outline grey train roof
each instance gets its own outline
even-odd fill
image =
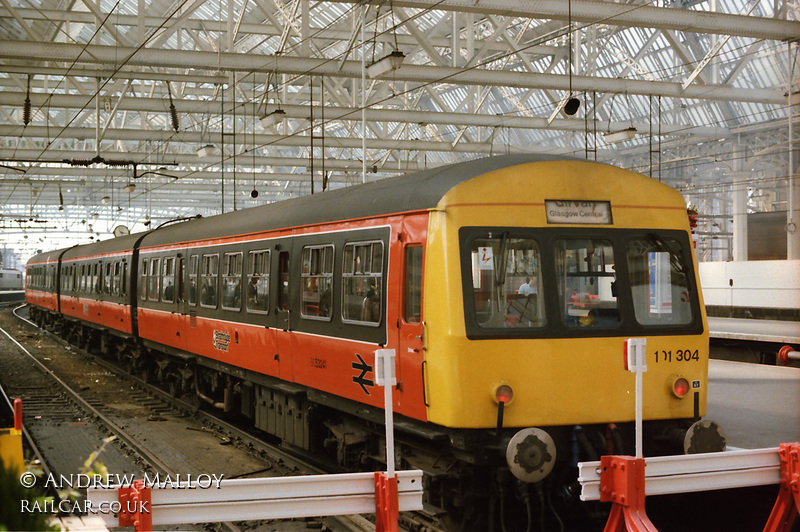
[[[368,183],[283,201],[267,205],[169,226],[151,232],[142,242],[142,246],[160,245],[173,242],[212,238],[343,220],[353,219],[433,208],[446,193],[457,185],[480,175],[503,168],[534,162],[564,160],[585,161],[575,158],[547,155],[520,154],[484,158],[457,164],[444,166],[421,172],[399,176]]]
[[[568,160],[585,161],[577,158],[540,154],[517,154],[489,157],[381,180],[287,200],[262,206],[179,223],[150,231],[146,234],[138,233],[76,247],[65,252],[63,258],[100,254],[131,249],[139,238],[143,247],[253,233],[270,230],[433,208],[447,192],[457,185],[480,175],[500,169],[534,162]],[[37,255],[31,260],[40,261],[45,258],[56,259],[62,250],[54,250]]]

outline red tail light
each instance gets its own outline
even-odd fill
[[[495,400],[499,403],[509,404],[513,401],[514,395],[513,389],[507,384],[500,384],[495,386],[494,395]]]
[[[673,380],[672,386],[672,390],[675,396],[679,398],[683,398],[689,393],[690,389],[690,384],[688,380],[682,377],[678,377]]]

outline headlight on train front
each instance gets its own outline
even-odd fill
[[[506,405],[510,404],[514,398],[514,392],[510,385],[506,381],[501,381],[494,384],[491,389],[491,394],[496,403],[503,403]]]
[[[689,394],[691,386],[688,380],[684,377],[677,375],[673,375],[670,380],[670,390],[677,398],[681,399],[685,397]]]

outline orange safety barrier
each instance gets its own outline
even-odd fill
[[[146,486],[144,480],[134,480],[130,487],[120,487],[118,490],[118,500],[120,505],[119,520],[119,527],[125,527],[133,526],[136,532],[153,531],[151,508],[151,491],[150,487]]]
[[[8,470],[14,471],[18,474],[22,473],[25,469],[22,441],[23,430],[22,415],[22,400],[17,397],[14,401],[14,428],[0,428],[0,459]]]
[[[612,508],[603,532],[619,532],[627,529],[628,532],[658,532],[645,513],[645,460],[641,458],[635,458],[631,456],[601,456],[601,484],[600,501],[605,502],[612,502]]]
[[[778,497],[763,532],[789,532],[800,511],[800,442],[779,444],[780,466],[780,487]]]
[[[399,509],[398,480],[396,476],[389,477],[386,472],[375,472],[375,495],[376,517],[376,532],[399,532]]]

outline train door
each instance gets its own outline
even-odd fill
[[[175,266],[175,287],[176,309],[178,325],[178,341],[180,349],[187,349],[188,323],[188,309],[186,287],[186,272],[185,259],[183,255],[179,252]]]
[[[277,352],[275,356],[279,366],[279,377],[286,380],[291,380],[292,376],[291,357],[291,334],[294,318],[291,307],[291,296],[292,289],[290,251],[279,251],[278,256],[277,294],[276,317],[276,342]]]
[[[403,257],[401,291],[400,295],[398,352],[396,358],[398,380],[403,382],[403,395],[410,398],[412,404],[421,404],[422,394],[422,378],[420,370],[424,360],[425,338],[425,325],[422,314],[422,284],[423,262],[423,246],[418,243],[408,243],[403,246]]]

